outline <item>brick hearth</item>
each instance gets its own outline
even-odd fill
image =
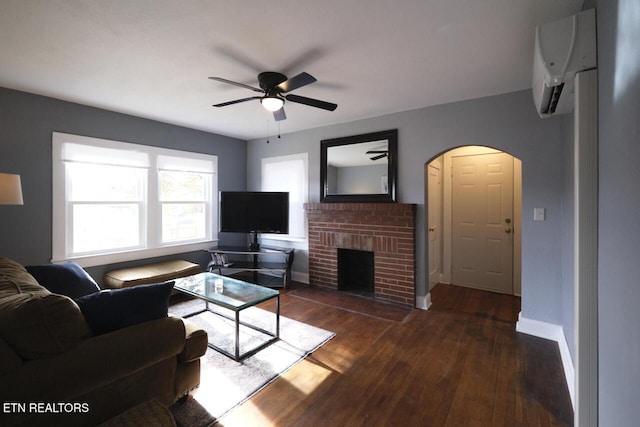
[[[338,289],[337,266],[337,249],[354,249],[374,252],[375,288],[374,295],[377,299],[414,307],[415,281],[415,226],[416,204],[376,203],[308,203],[303,206],[307,213],[309,233],[309,276],[310,284],[334,289]]]

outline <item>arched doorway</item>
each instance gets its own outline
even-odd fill
[[[442,153],[425,164],[425,193],[426,206],[425,210],[427,261],[430,291],[437,283],[447,283],[514,295],[521,295],[521,212],[522,198],[521,161],[507,153],[487,147],[477,146],[464,146]]]

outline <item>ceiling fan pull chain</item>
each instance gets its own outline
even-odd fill
[[[270,143],[269,138],[270,134],[269,125],[269,120],[267,120],[267,138],[266,143],[268,144]]]

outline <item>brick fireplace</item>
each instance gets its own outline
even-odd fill
[[[413,307],[415,298],[415,227],[416,205],[412,204],[380,203],[306,203],[304,207],[308,218],[309,238],[309,284],[338,290],[338,249],[350,249],[374,252],[374,295],[376,299]]]

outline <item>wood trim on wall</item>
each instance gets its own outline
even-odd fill
[[[598,426],[598,254],[598,154],[597,69],[576,74],[575,84],[574,141],[574,198],[574,248],[574,320],[576,382],[575,425],[586,426]]]

